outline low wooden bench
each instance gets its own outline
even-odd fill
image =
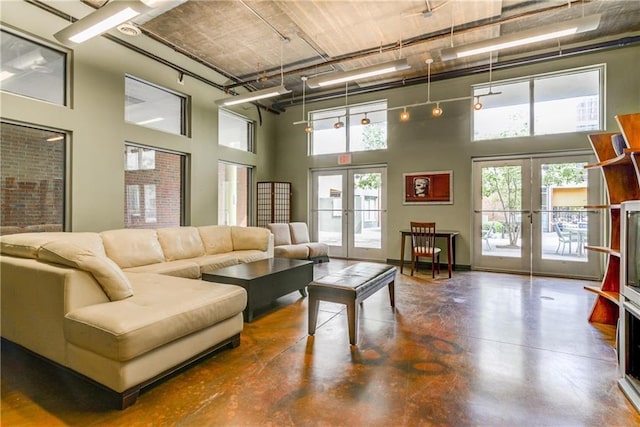
[[[382,288],[388,285],[391,307],[395,307],[395,284],[396,267],[384,264],[360,262],[312,282],[307,286],[309,301],[308,321],[309,335],[314,335],[316,327],[319,304],[320,300],[338,303],[346,304],[347,308],[350,344],[356,345],[358,337],[359,305],[366,299]]]

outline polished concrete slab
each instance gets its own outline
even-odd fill
[[[123,411],[112,409],[105,395],[71,375],[59,371],[15,347],[2,345],[1,414],[3,426],[38,425],[325,426],[413,426],[422,425],[473,426],[640,426],[640,417],[617,387],[615,329],[586,322],[595,295],[583,290],[584,281],[476,272],[455,272],[451,280],[444,274],[434,281],[427,270],[416,276],[399,275],[396,281],[396,311],[390,307],[386,288],[364,301],[360,314],[359,346],[349,346],[346,311],[343,305],[321,302],[316,336],[307,336],[307,299],[296,292],[279,299],[274,305],[256,314],[254,322],[245,324],[240,347],[220,353],[144,391],[135,405]],[[344,267],[348,262],[336,260],[314,266],[316,278]]]

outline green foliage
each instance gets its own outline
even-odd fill
[[[377,190],[381,188],[381,175],[378,173],[368,173],[366,174],[356,174],[354,177],[355,183],[355,187],[361,189],[372,189]]]
[[[544,164],[543,169],[542,186],[554,186],[577,185],[584,184],[586,180],[586,172],[584,168],[585,163],[559,163],[555,164]]]

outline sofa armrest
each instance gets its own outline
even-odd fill
[[[62,364],[66,364],[66,341],[63,330],[63,321],[65,314],[77,308],[110,301],[102,289],[90,273],[72,268],[45,263],[32,259],[7,256],[0,256],[1,314],[2,336],[43,356]]]

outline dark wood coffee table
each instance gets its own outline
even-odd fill
[[[283,258],[271,258],[263,260],[226,267],[210,273],[204,273],[201,278],[206,281],[237,285],[241,286],[247,291],[248,299],[247,306],[243,313],[245,322],[252,322],[254,314],[254,310],[269,304],[278,298],[294,291],[298,290],[302,296],[307,297],[306,287],[313,279],[313,261],[308,261]]]

